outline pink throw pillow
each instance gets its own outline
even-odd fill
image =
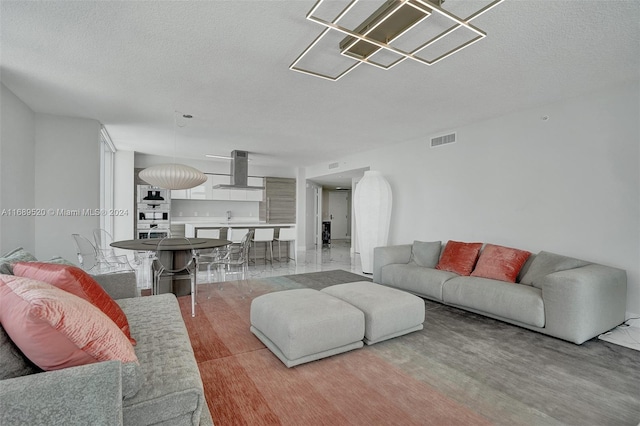
[[[44,370],[54,370],[109,360],[119,360],[124,363],[138,362],[132,345],[114,323],[100,310],[89,302],[49,284],[26,278],[8,275],[0,275],[0,322],[11,339],[30,360]]]
[[[519,272],[531,254],[530,252],[512,248],[497,245],[487,244],[481,254],[474,270],[470,276],[494,279],[504,281],[515,283]]]
[[[436,269],[453,272],[465,276],[470,275],[473,270],[483,243],[467,243],[455,241],[448,241],[443,252],[439,262],[436,266]]]
[[[92,277],[80,268],[61,264],[54,264],[42,262],[19,262],[13,265],[13,269],[14,275],[29,278],[48,283],[88,301],[105,313],[118,326],[134,346],[137,342],[131,337],[129,324],[126,316],[120,307]]]

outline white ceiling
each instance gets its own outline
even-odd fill
[[[180,155],[200,159],[207,153],[228,155],[233,149],[248,150],[255,164],[297,166],[316,164],[382,145],[420,139],[466,124],[640,78],[640,1],[508,0],[472,22],[488,33],[488,37],[431,67],[407,60],[387,72],[364,64],[335,83],[288,70],[291,63],[323,28],[304,18],[316,1],[1,1],[1,81],[36,112],[92,118],[103,123],[118,148],[174,156],[173,115],[176,110],[195,116],[176,136]],[[451,12],[480,9],[488,1],[447,0],[443,7]]]

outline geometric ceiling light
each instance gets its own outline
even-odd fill
[[[334,81],[339,79],[363,63],[386,70],[408,59],[427,65],[432,65],[486,37],[486,33],[469,23],[505,0],[495,0],[463,19],[441,8],[442,0],[387,0],[379,7],[372,6],[373,2],[353,0],[341,2],[319,0],[308,13],[306,18],[325,27],[318,37],[302,52],[290,66],[291,70]]]
[[[193,188],[207,181],[207,176],[200,171],[190,166],[175,163],[176,141],[176,128],[178,125],[178,114],[185,118],[191,118],[191,115],[183,115],[176,110],[174,113],[174,163],[154,165],[143,170],[138,174],[140,178],[151,185],[162,188],[174,190]],[[185,123],[179,127],[184,127]]]

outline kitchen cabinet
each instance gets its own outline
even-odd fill
[[[296,180],[292,178],[284,178],[266,177],[264,180],[264,198],[259,205],[259,214],[260,220],[275,224],[282,223],[296,223]]]
[[[222,184],[228,185],[230,182],[230,176],[226,175],[209,175],[209,178],[206,184],[208,186],[210,193],[210,200],[230,200],[230,189],[213,189],[213,187],[217,185]]]
[[[230,181],[230,175],[219,175],[209,174],[207,182],[194,188],[183,190],[171,190],[171,198],[174,200],[200,200],[241,201],[262,201],[264,191],[258,190],[228,189],[214,189],[214,186],[221,184],[229,185]],[[248,186],[263,186],[264,177],[248,177]]]

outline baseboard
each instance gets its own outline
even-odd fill
[[[633,327],[640,327],[640,314],[628,312],[626,312],[627,324],[628,324]]]

